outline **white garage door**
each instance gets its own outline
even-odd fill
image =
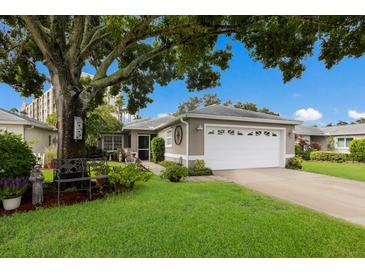
[[[206,165],[214,170],[248,168],[273,167],[280,166],[281,153],[282,153],[280,142],[281,136],[281,131],[279,130],[247,128],[208,126],[205,132],[205,157]]]

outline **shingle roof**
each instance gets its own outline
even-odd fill
[[[325,133],[322,129],[322,128],[310,126],[300,125],[296,125],[295,128],[294,132],[297,134],[302,135],[322,136],[326,135],[325,134]]]
[[[365,124],[351,124],[349,125],[335,126],[322,128],[323,131],[329,135],[342,135],[361,134],[365,134]]]
[[[327,127],[320,127],[322,128],[309,126],[299,125],[295,126],[295,128],[294,132],[297,134],[302,135],[323,136],[327,136],[329,135],[333,136],[340,135],[350,135],[365,134],[365,124],[352,124],[348,125],[335,126]]]
[[[7,110],[0,108],[0,125],[1,123],[12,124],[19,124],[28,125],[36,127],[41,128],[52,130],[56,130],[55,128],[48,125],[44,123],[34,119],[22,114],[11,112]]]
[[[152,119],[151,118],[147,119],[136,120],[130,123],[123,127],[123,130],[156,130],[156,129],[177,119],[177,117],[171,116],[167,116],[163,117]]]
[[[245,118],[258,119],[265,119],[283,121],[287,121],[296,122],[300,125],[301,121],[294,120],[279,116],[264,113],[253,111],[246,110],[235,108],[225,106],[216,104],[217,105],[213,105],[205,107],[204,108],[195,110],[188,113],[186,114],[197,114],[215,116],[223,116],[228,118],[229,117]]]

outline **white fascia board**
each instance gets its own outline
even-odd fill
[[[302,121],[294,120],[286,120],[272,119],[258,118],[242,117],[230,116],[214,115],[202,114],[188,113],[183,116],[189,118],[212,119],[221,120],[234,121],[255,122],[266,123],[281,124],[298,125],[303,123]]]

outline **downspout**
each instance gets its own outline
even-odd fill
[[[189,165],[189,138],[190,140],[189,131],[189,124],[186,120],[185,122],[181,116],[180,120],[184,125],[185,123],[186,129],[186,166],[188,169]]]

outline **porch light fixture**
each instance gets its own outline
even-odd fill
[[[200,123],[196,129],[198,131],[202,131],[203,129],[203,127]]]

